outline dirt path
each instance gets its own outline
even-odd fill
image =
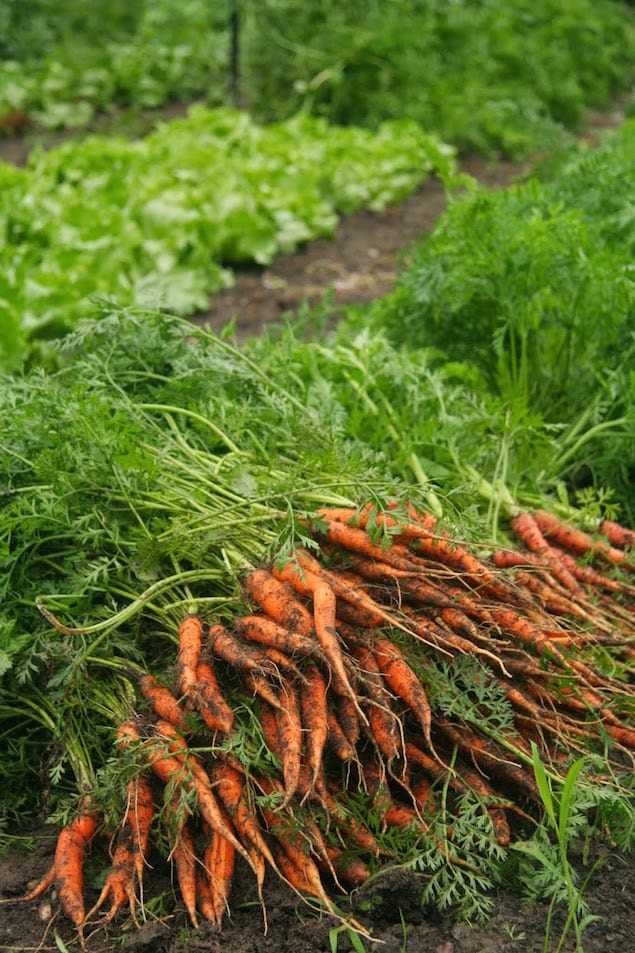
[[[362,211],[341,221],[333,239],[317,239],[298,252],[278,257],[272,265],[264,269],[253,268],[237,273],[234,286],[213,296],[208,313],[193,318],[196,323],[208,325],[218,331],[234,318],[237,340],[258,335],[265,325],[279,321],[285,313],[294,313],[305,303],[316,305],[327,293],[332,296],[333,317],[344,305],[367,303],[389,292],[409,246],[423,234],[431,230],[445,206],[444,188],[436,178],[429,178],[420,189],[397,206],[391,206],[380,212]],[[489,187],[506,186],[529,167],[508,162],[489,163],[479,157],[462,162],[462,168]]]

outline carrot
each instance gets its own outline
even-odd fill
[[[81,810],[67,826],[63,828],[58,836],[53,864],[49,870],[35,887],[22,899],[26,901],[34,899],[42,894],[49,887],[54,884],[63,909],[82,936],[85,919],[85,911],[83,893],[83,868],[86,851],[95,833],[97,826],[97,815],[89,810],[88,800],[84,800]]]
[[[366,689],[369,700],[367,708],[371,738],[389,765],[401,755],[402,747],[401,725],[390,704],[390,696],[385,686],[380,668],[372,651],[367,646],[357,645],[352,648],[353,656],[359,664],[363,683]]]
[[[527,512],[523,512],[511,518],[511,528],[516,536],[524,542],[528,549],[542,557],[557,580],[571,593],[580,593],[580,587],[577,581],[570,571],[563,565],[556,550],[551,547],[543,535],[533,515]]]
[[[222,694],[214,668],[210,661],[199,661],[195,669],[196,689],[193,695],[193,701],[196,708],[210,730],[228,734],[232,731],[234,720],[234,713]]]
[[[568,523],[559,520],[544,510],[538,510],[533,514],[537,525],[547,539],[552,539],[560,547],[575,554],[599,558],[613,564],[623,565],[628,568],[626,553],[621,549],[607,545]],[[631,567],[635,569],[635,564]]]
[[[431,709],[423,686],[395,644],[385,638],[378,638],[374,640],[373,653],[380,671],[388,686],[396,695],[402,699],[419,721],[428,749],[434,752],[431,736]]]
[[[274,574],[282,581],[287,581],[301,592],[310,594],[313,600],[313,608],[315,628],[318,640],[331,667],[338,686],[343,693],[348,694],[364,720],[365,719],[347,675],[336,627],[336,599],[334,591],[322,574],[321,567],[305,553],[298,551],[297,555],[300,562],[300,566],[294,561],[287,563],[283,568],[274,570]]]
[[[635,531],[627,528],[615,521],[605,519],[600,522],[599,533],[606,537],[610,544],[615,547],[622,549],[626,549],[635,548]]]
[[[187,730],[186,712],[181,708],[177,699],[168,688],[160,683],[155,677],[148,673],[144,673],[139,679],[140,688],[144,696],[150,703],[156,715],[182,730]]]
[[[212,891],[212,885],[204,870],[198,867],[196,871],[196,898],[197,908],[204,919],[209,922],[214,923],[217,927],[221,927],[222,917],[225,911],[225,905],[223,902],[221,910],[218,910],[215,903],[216,897]]]
[[[252,671],[243,671],[242,676],[243,680],[253,696],[257,696],[275,709],[279,709],[281,704],[278,695],[265,674]]]
[[[256,651],[256,647],[240,641],[223,625],[218,622],[209,626],[207,637],[208,646],[216,657],[241,670],[254,671],[260,672],[273,669],[271,665],[263,665],[263,656]]]
[[[597,589],[628,595],[635,595],[635,587],[621,580],[614,579],[595,568],[585,564],[580,564],[569,554],[562,551],[561,558],[563,563],[581,584],[590,586]]]
[[[127,823],[131,831],[134,865],[138,883],[141,884],[143,879],[144,866],[148,852],[152,824],[155,814],[155,807],[151,785],[149,779],[144,774],[140,774],[129,782],[127,788]]]
[[[302,726],[306,735],[306,745],[308,762],[311,773],[311,788],[314,788],[321,771],[324,750],[328,739],[327,702],[327,683],[316,665],[312,663],[305,667],[306,683],[300,693],[300,707]]]
[[[355,887],[360,886],[368,880],[371,875],[371,869],[355,853],[338,848],[332,845],[327,844],[326,848],[331,867],[335,870],[337,877],[351,886]]]
[[[225,914],[229,912],[229,902],[232,890],[236,861],[236,851],[233,845],[218,830],[212,830],[209,834],[203,858],[203,865],[208,891],[202,890],[205,898],[205,917],[220,927]],[[224,823],[228,829],[231,823],[230,819],[225,811],[221,809]]]
[[[330,704],[327,704],[327,742],[330,749],[337,757],[341,761],[345,763],[356,760],[357,757],[355,745],[350,743],[338,719],[337,715]]]
[[[131,836],[128,830],[127,835],[120,839],[113,856],[112,867],[107,876],[102,890],[96,902],[86,915],[85,919],[87,923],[103,905],[107,899],[111,898],[110,908],[105,918],[106,922],[111,921],[127,901],[134,921],[136,922],[136,900],[134,884],[135,866]]]
[[[210,773],[218,795],[229,817],[243,844],[251,844],[259,855],[273,865],[273,858],[260,826],[253,806],[249,800],[249,790],[247,778],[241,766],[229,757],[216,760]],[[264,878],[264,867],[258,866],[258,883]]]
[[[128,782],[126,790],[127,796],[127,807],[124,825],[120,830],[111,868],[98,899],[86,916],[86,921],[90,920],[110,896],[111,903],[106,918],[107,923],[113,919],[127,900],[134,921],[136,921],[135,875],[138,882],[142,882],[144,860],[149,842],[150,828],[155,811],[151,787],[145,775],[140,775]]]
[[[198,928],[196,881],[196,868],[197,864],[192,833],[188,825],[187,819],[176,822],[176,830],[174,834],[174,842],[172,846],[171,856],[174,862],[180,891],[184,904],[193,926]],[[175,822],[177,810],[173,801],[167,810],[169,814],[173,814]],[[174,800],[178,802],[179,797],[178,792]]]
[[[202,642],[202,623],[196,615],[190,614],[184,618],[179,627],[178,636],[178,648],[176,664],[177,682],[181,695],[188,699],[194,694],[197,685],[196,670],[200,657]]]
[[[298,786],[302,756],[303,736],[303,729],[298,696],[293,685],[286,682],[282,689],[280,697],[280,707],[275,712],[279,751],[281,757],[285,791],[283,806],[287,805],[296,793]]]
[[[245,585],[250,596],[264,611],[273,620],[288,630],[307,637],[314,636],[313,620],[309,611],[290,588],[265,569],[260,568],[252,571],[245,579]]]
[[[537,804],[540,800],[536,785],[525,768],[510,760],[506,752],[499,750],[494,741],[472,731],[464,725],[457,727],[443,718],[437,718],[436,725],[467,761],[470,759],[483,771],[488,773],[515,791],[521,791]],[[467,777],[462,767],[462,778],[467,781]],[[520,744],[519,739],[515,739],[516,748]]]
[[[142,740],[134,723],[128,720],[119,727],[118,734],[119,742],[124,747],[131,744],[139,745],[141,753],[153,773],[165,784],[173,783],[176,787],[182,786],[186,791],[194,794],[200,814],[212,829],[216,830],[232,843],[237,852],[251,865],[250,859],[230,828],[224,822],[222,813],[212,790],[210,781],[200,762],[190,753],[183,739],[178,737],[176,731],[168,722],[158,722],[157,729],[165,736],[163,741],[159,736]],[[170,739],[171,744],[166,745],[165,738]]]
[[[267,616],[253,615],[246,615],[236,620],[235,626],[236,630],[243,638],[261,645],[266,645],[292,656],[311,657],[323,658],[323,654],[314,636],[301,634],[297,631],[286,628]]]

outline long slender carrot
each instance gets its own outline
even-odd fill
[[[511,517],[512,532],[527,546],[529,550],[541,556],[547,564],[551,572],[569,592],[580,594],[580,587],[577,581],[570,571],[562,563],[557,552],[546,540],[533,515],[528,512],[523,512]]]
[[[316,664],[312,663],[305,667],[306,682],[299,694],[302,725],[306,735],[306,745],[307,757],[311,775],[311,788],[314,788],[322,769],[323,756],[328,737],[327,700],[327,684]]]
[[[248,670],[242,672],[242,678],[246,686],[251,692],[254,697],[257,696],[273,708],[278,709],[281,704],[278,693],[269,680],[268,676],[264,674]]]
[[[533,515],[537,525],[547,539],[552,539],[558,546],[575,554],[599,558],[613,564],[622,565],[629,569],[627,554],[621,549],[609,545],[578,529],[569,523],[559,520],[551,514],[544,510],[536,510]],[[630,568],[635,569],[635,562]]]
[[[177,682],[181,695],[188,699],[195,692],[197,684],[196,671],[200,658],[202,643],[202,634],[203,630],[201,621],[195,614],[188,614],[181,622],[178,633],[178,649],[176,663]]]
[[[230,910],[229,903],[232,891],[236,862],[236,851],[232,843],[225,838],[218,830],[208,832],[208,840],[204,851],[203,862],[205,877],[208,889],[202,891],[205,898],[206,917],[220,927],[225,915]],[[228,829],[231,823],[229,816],[221,806],[224,823]]]
[[[370,732],[373,741],[389,765],[402,755],[402,730],[400,721],[391,706],[391,697],[386,688],[380,668],[372,651],[366,646],[359,644],[352,647],[352,653],[360,667],[362,680],[369,700],[367,708]]]
[[[138,745],[142,756],[154,774],[165,784],[171,783],[195,794],[198,808],[203,818],[213,830],[218,830],[234,847],[247,863],[251,866],[251,860],[231,829],[225,823],[218,803],[213,793],[209,779],[201,764],[187,748],[182,738],[177,738],[174,728],[168,723],[158,723],[157,728],[165,737],[141,738],[134,722],[128,721],[119,726],[118,733],[119,743],[124,747],[133,744]],[[172,744],[165,744],[167,738]]]
[[[318,640],[331,667],[337,684],[343,692],[349,695],[364,721],[366,717],[361,710],[354,691],[350,683],[344,663],[342,649],[336,627],[336,596],[328,581],[323,577],[320,566],[306,554],[298,552],[298,559],[302,560],[300,567],[294,560],[279,569],[274,569],[274,574],[282,581],[286,581],[303,593],[310,594],[313,600],[313,609],[315,628]]]
[[[207,637],[207,644],[214,656],[239,669],[249,670],[259,672],[268,671],[273,672],[273,667],[271,663],[265,663],[263,654],[257,651],[257,646],[241,641],[223,625],[219,623],[214,623],[209,626]]]
[[[283,806],[287,805],[296,793],[298,786],[302,756],[303,738],[303,729],[298,695],[293,685],[287,682],[283,685],[280,695],[280,706],[275,712],[279,750],[282,761],[282,768],[285,791]]]
[[[228,734],[232,731],[234,723],[234,713],[222,693],[215,670],[210,660],[198,662],[195,672],[196,686],[192,696],[194,706],[201,716],[210,730]]]
[[[67,827],[62,830],[58,838],[55,855],[55,886],[63,909],[81,933],[85,916],[83,893],[83,867],[87,849],[95,833],[97,824],[97,814],[88,812],[78,814]]]
[[[171,801],[166,804],[166,816],[173,828],[171,835],[173,839],[171,857],[175,866],[180,893],[191,922],[194,927],[198,927],[196,880],[196,872],[197,864],[192,833],[188,823],[187,811],[183,816],[179,816],[178,803],[181,796],[177,790]]]
[[[262,568],[258,568],[249,573],[245,580],[245,585],[250,596],[264,611],[273,620],[288,630],[310,638],[314,635],[313,620],[311,614],[304,604],[300,602],[292,588],[287,586],[268,571]]]
[[[169,722],[181,730],[187,730],[186,712],[181,707],[177,699],[169,689],[149,673],[143,673],[138,680],[142,693],[153,709],[157,716]]]
[[[237,619],[235,623],[235,629],[243,638],[261,645],[267,645],[277,649],[291,656],[324,658],[314,635],[304,635],[279,624],[272,618],[262,615],[256,615],[250,614]]]
[[[380,671],[390,689],[403,700],[418,720],[425,740],[429,750],[434,753],[434,748],[431,737],[431,708],[425,691],[420,681],[395,644],[387,639],[376,638],[373,645],[373,653]]]
[[[635,549],[635,531],[629,529],[614,520],[603,519],[600,524],[599,529],[600,534],[606,537],[610,544],[615,547],[622,549]]]

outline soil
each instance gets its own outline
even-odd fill
[[[209,311],[192,319],[219,331],[231,322],[238,341],[254,336],[305,305],[315,305],[327,298],[332,316],[350,304],[363,304],[389,292],[414,240],[431,230],[445,206],[443,186],[433,177],[403,203],[380,212],[363,212],[342,221],[334,238],[315,241],[295,254],[280,256],[269,268],[247,269],[237,274],[234,286],[211,299]],[[124,913],[107,929],[87,930],[87,950],[108,953],[118,950],[154,953],[218,953],[311,953],[325,951],[343,953],[356,948],[336,920],[315,914],[272,876],[266,886],[267,932],[250,873],[237,868],[230,912],[220,933],[204,925],[193,931],[163,863],[157,863],[150,872],[145,898],[162,897],[162,909],[137,928]],[[421,907],[423,875],[391,868],[341,903],[342,910],[351,910],[379,943],[364,940],[364,948],[391,953],[476,953],[543,953],[548,917],[548,904],[525,905],[516,893],[501,890],[495,897],[494,914],[484,926],[472,926],[457,921],[451,911],[445,914]],[[34,850],[12,848],[0,856],[0,951],[80,949],[77,939],[50,890],[30,904],[14,902],[51,867],[56,831],[49,826],[30,832]],[[585,927],[583,939],[585,953],[631,953],[634,943],[632,921],[635,880],[635,857],[600,849],[602,863],[592,876],[585,895],[591,911],[598,918]],[[503,187],[524,173],[527,167],[475,158],[464,161],[463,168],[489,187]],[[29,146],[22,140],[0,140],[0,158],[24,163]],[[566,917],[566,906],[558,907],[550,927],[554,950]],[[593,129],[617,124],[620,116],[592,117]],[[575,948],[574,936],[569,936],[561,953],[571,953]],[[91,903],[98,895],[89,882],[87,902]],[[582,878],[590,870],[580,865]]]

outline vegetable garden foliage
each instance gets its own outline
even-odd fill
[[[452,150],[407,121],[391,121],[375,131],[329,126],[322,120],[301,116],[262,128],[244,112],[196,106],[182,119],[163,124],[142,142],[96,136],[33,155],[26,170],[0,163],[0,228],[5,237],[0,253],[0,320],[4,329],[0,346],[0,367],[18,367],[33,340],[56,336],[72,327],[94,293],[114,295],[120,304],[155,305],[182,315],[207,308],[209,294],[232,282],[229,267],[246,262],[268,263],[277,254],[318,236],[332,234],[340,214],[350,213],[361,207],[380,208],[410,193],[434,170],[442,176],[453,169]]]
[[[465,150],[525,155],[562,138],[564,129],[577,129],[588,109],[605,107],[615,95],[630,89],[634,47],[632,10],[613,0],[571,0],[564,5],[553,0],[511,0],[502,7],[493,0],[380,0],[342,4],[329,0],[302,4],[294,0],[238,1],[240,96],[245,106],[261,121],[281,120],[301,108],[338,123],[376,126],[387,119],[409,117]],[[4,116],[8,130],[16,110],[45,128],[86,125],[98,114],[117,107],[154,108],[171,99],[201,98],[211,106],[234,104],[230,67],[230,0],[161,0],[133,5],[94,3],[89,11],[75,0],[53,5],[49,0],[6,2],[0,14],[0,56],[0,130]]]
[[[522,474],[544,466],[544,480],[557,474],[575,487],[593,484],[613,488],[628,520],[635,514],[634,482],[635,466],[635,394],[632,370],[635,363],[635,285],[633,273],[634,230],[631,200],[635,186],[635,123],[628,121],[598,147],[569,149],[543,169],[541,176],[495,193],[476,186],[453,198],[431,235],[412,250],[410,266],[399,277],[395,292],[349,318],[349,324],[341,329],[342,341],[356,326],[380,330],[398,347],[420,347],[437,353],[436,363],[476,384],[476,390],[508,405],[510,435],[517,429],[524,441],[532,429],[551,444],[549,459],[520,456],[514,479],[522,483]]]
[[[100,317],[84,322],[57,346],[62,361],[54,374],[36,368],[0,382],[0,405],[7,411],[0,448],[3,489],[0,511],[0,762],[6,782],[2,806],[4,824],[41,807],[59,820],[71,817],[77,793],[90,794],[108,829],[115,830],[123,813],[124,783],[133,777],[134,759],[113,756],[113,729],[141,709],[138,673],[148,671],[170,685],[184,674],[173,662],[180,623],[194,606],[203,619],[231,622],[252,606],[242,587],[248,570],[304,548],[319,549],[309,521],[325,530],[316,508],[351,506],[370,499],[382,510],[395,502],[437,507],[449,527],[489,548],[491,520],[473,482],[461,484],[462,474],[480,465],[488,476],[507,440],[512,467],[518,445],[509,439],[505,403],[477,394],[452,367],[431,369],[426,351],[394,348],[382,334],[361,333],[347,345],[335,337],[327,344],[302,342],[289,328],[280,338],[265,336],[241,348],[168,314],[106,308]],[[460,797],[457,817],[447,809],[443,785],[444,812],[434,816],[429,841],[412,830],[386,832],[358,791],[345,808],[383,836],[388,854],[431,873],[426,901],[459,906],[464,915],[480,919],[489,910],[484,895],[499,874],[505,854],[478,799]],[[424,677],[433,707],[443,723],[454,715],[507,738],[511,713],[498,685],[485,679],[477,656],[449,663],[394,633]],[[621,777],[609,777],[596,750],[585,781],[583,809],[591,803],[622,848],[632,843],[632,810]],[[237,721],[230,752],[250,771],[272,771],[271,756],[262,738],[254,698],[231,679],[227,684]],[[468,866],[442,864],[438,843],[448,821],[453,829],[452,853]],[[599,650],[600,672],[619,679],[624,666],[591,642],[584,651]],[[526,454],[551,451],[548,431],[538,440],[527,426]],[[537,501],[546,486],[530,472],[524,483],[525,499]],[[630,703],[627,692],[612,700],[627,723]],[[369,521],[367,529],[384,548],[391,537]],[[421,467],[436,464],[436,488],[427,483]],[[505,538],[507,523],[502,512],[498,536]]]

